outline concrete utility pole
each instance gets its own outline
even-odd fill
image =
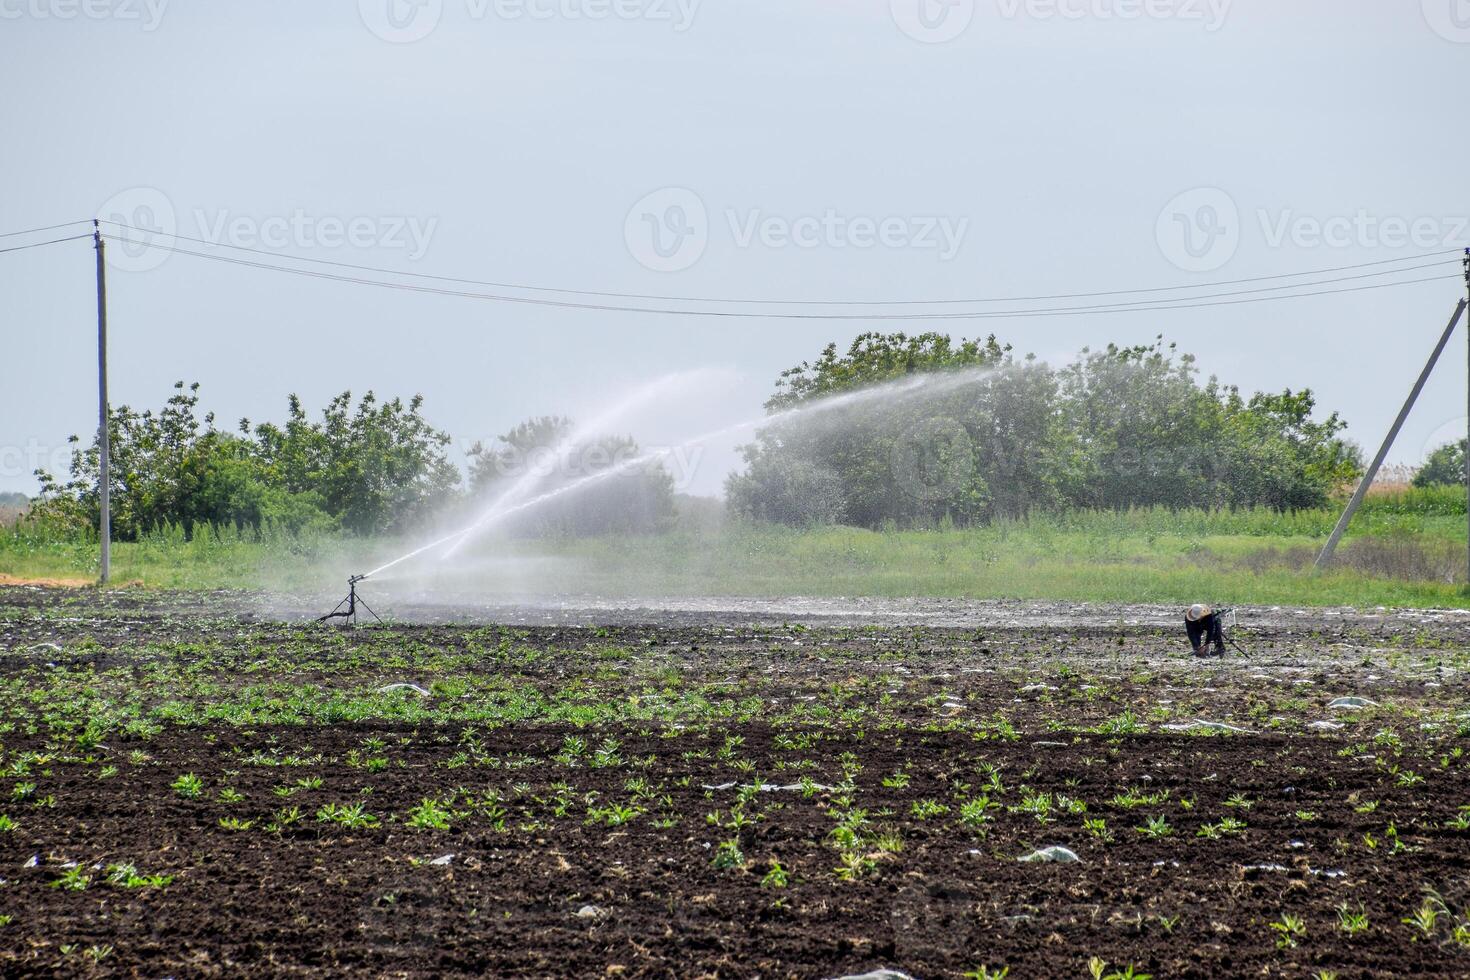
[[[1456,309],[1376,455],[1340,518],[1327,543],[1317,559],[1315,567],[1321,570],[1329,563],[1343,535],[1374,481],[1391,447],[1451,337],[1461,317],[1467,309],[1467,299],[1461,299]],[[1470,463],[1466,471],[1470,474]]]
[[[99,451],[100,462],[99,477],[100,519],[99,524],[100,552],[100,585],[108,584],[110,577],[110,440],[107,358],[107,319],[105,261],[105,247],[98,222],[94,218],[94,239],[96,258],[98,321]]]

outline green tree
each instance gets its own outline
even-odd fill
[[[1029,358],[1019,360],[995,340],[957,342],[938,334],[863,334],[843,356],[830,344],[819,359],[784,372],[767,407],[775,417],[744,450],[747,469],[726,481],[731,511],[756,519],[800,524],[830,518],[858,526],[965,524],[1070,507],[1229,507],[1261,505],[1284,509],[1319,506],[1362,469],[1357,451],[1340,436],[1344,426],[1337,414],[1316,422],[1310,391],[1253,395],[1249,400],[1213,379],[1200,385],[1194,359],[1159,340],[1149,345],[1086,352],[1060,371]],[[813,399],[907,375],[961,372],[962,384],[935,383],[839,411],[787,418],[779,414]]]
[[[431,429],[420,415],[420,398],[406,406],[397,400],[381,405],[369,393],[350,414],[350,394],[333,399],[321,423],[310,423],[293,396],[287,426],[240,424],[238,435],[215,429],[213,414],[198,416],[198,384],[178,383],[162,410],[138,412],[125,405],[109,411],[110,483],[114,535],[126,541],[154,529],[176,524],[192,535],[196,526],[215,524],[259,528],[271,523],[296,531],[308,525],[335,525],[364,534],[414,527],[456,494],[460,475],[442,454],[448,437]],[[83,449],[76,437],[66,483],[42,471],[38,518],[76,528],[98,526],[100,449],[95,439]]]
[[[423,396],[417,394],[406,404],[399,398],[381,403],[370,390],[353,406],[351,392],[343,392],[328,403],[319,422],[310,421],[298,397],[290,396],[286,425],[260,424],[253,428],[257,456],[269,470],[272,481],[291,494],[319,493],[326,511],[347,530],[362,535],[405,532],[419,528],[458,497],[461,474],[444,453],[451,437],[432,427],[422,415]],[[241,432],[252,432],[247,419],[240,424]]]
[[[1424,464],[1415,475],[1412,481],[1413,485],[1421,488],[1439,485],[1457,485],[1464,486],[1466,482],[1466,470],[1465,457],[1467,449],[1467,440],[1463,439],[1457,442],[1445,444],[1433,450]]]
[[[804,363],[783,373],[766,408],[775,415],[839,392],[920,375],[964,375],[965,384],[935,385],[933,391],[898,390],[890,397],[833,411],[775,421],[760,430],[743,452],[748,469],[727,479],[726,491],[733,512],[752,518],[803,524],[827,520],[861,526],[877,526],[888,521],[917,526],[947,520],[969,523],[1055,498],[1055,448],[1061,445],[1048,397],[1054,386],[1043,366],[1032,363],[1017,365],[996,339],[955,341],[943,334],[865,333],[854,340],[844,355],[830,344],[815,362]]]

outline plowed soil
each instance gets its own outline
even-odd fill
[[[887,967],[920,978],[1010,971],[1010,977],[1170,977],[1470,977],[1470,790],[1465,639],[1457,620],[1384,625],[1362,620],[1240,629],[1245,655],[1192,659],[1172,627],[1133,624],[936,628],[914,625],[385,626],[348,631],[261,620],[232,597],[83,594],[0,588],[0,814],[0,969],[6,976],[843,976]],[[1028,863],[1017,859],[1046,846],[1071,849],[1078,863]]]

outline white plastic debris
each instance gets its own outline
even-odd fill
[[[778,784],[762,783],[756,788],[761,792],[794,792],[803,791],[809,788],[815,791],[830,791],[834,787],[814,783],[807,785],[799,783],[779,785]],[[740,785],[734,782],[729,782],[720,784],[701,784],[702,789],[712,791],[725,791],[733,789]]]
[[[1167,724],[1162,727],[1166,730],[1177,732],[1182,732],[1199,730],[1241,734],[1256,734],[1251,730],[1224,723],[1202,719],[1195,719],[1187,723],[1179,724]]]
[[[453,853],[449,853],[435,858],[428,862],[430,865],[443,866],[450,865],[457,855]]]
[[[378,689],[378,693],[387,693],[398,690],[409,690],[422,696],[428,697],[431,693],[424,688],[416,684],[408,683],[395,683],[384,686]]]
[[[1378,706],[1378,702],[1362,697],[1350,696],[1336,698],[1329,703],[1327,707],[1331,710],[1360,710],[1365,708]]]
[[[595,905],[588,904],[579,908],[575,914],[575,917],[586,920],[599,920],[606,917],[609,913],[604,909]]]
[[[1059,846],[1050,846],[1033,852],[1017,859],[1022,862],[1043,863],[1081,863],[1080,857],[1074,852],[1067,848]]]
[[[1329,721],[1314,721],[1307,725],[1308,730],[1325,731],[1336,731],[1341,730],[1345,727],[1343,724]]]
[[[885,968],[881,968],[866,973],[841,977],[833,980],[915,980],[910,976],[902,972]]]

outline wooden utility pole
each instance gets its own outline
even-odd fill
[[[1393,443],[1449,341],[1461,317],[1467,309],[1467,300],[1461,299],[1459,303],[1376,455],[1358,486],[1316,562],[1316,569],[1324,568],[1330,561],[1353,516],[1371,487]],[[1470,474],[1470,464],[1467,464],[1467,474]]]
[[[107,318],[105,260],[105,247],[98,222],[94,218],[98,315],[99,458],[100,542],[100,584],[105,586],[110,580],[110,438],[107,360]]]

